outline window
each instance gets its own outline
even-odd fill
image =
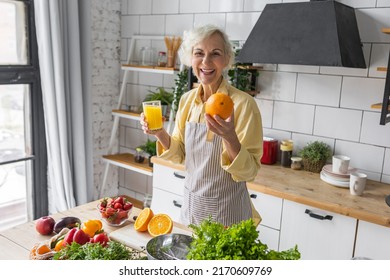
[[[40,81],[38,57],[34,18],[33,0],[18,1],[0,0],[0,213],[0,230],[46,215],[48,211],[47,184],[47,160],[41,86]]]

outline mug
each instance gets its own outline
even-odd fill
[[[365,188],[367,179],[367,175],[363,173],[356,172],[352,172],[350,175],[350,193],[353,195],[362,195],[363,192]]]
[[[347,174],[349,166],[350,159],[348,156],[340,155],[336,155],[332,157],[332,172],[336,173]]]

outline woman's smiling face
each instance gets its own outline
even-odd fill
[[[225,52],[225,48],[223,39],[220,34],[214,32],[214,34],[200,42],[193,47],[192,56],[191,62],[194,73],[199,80],[203,85],[214,86],[212,85],[218,86],[224,69],[227,65],[228,61]]]

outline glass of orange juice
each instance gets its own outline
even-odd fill
[[[143,102],[143,111],[150,130],[158,130],[162,128],[163,127],[162,114],[161,101],[157,100],[155,101],[149,101]]]

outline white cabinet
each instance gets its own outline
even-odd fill
[[[390,260],[390,228],[359,220],[357,230],[355,250],[354,257],[359,258],[367,258],[377,260]]]
[[[298,249],[301,253],[301,259],[321,260],[334,259],[340,260],[352,258],[354,245],[355,235],[357,220],[353,218],[312,207],[286,200],[284,200],[283,207],[279,250],[285,250],[291,248],[298,244]]]
[[[279,246],[279,240],[281,220],[282,211],[283,199],[251,190],[248,190],[254,206],[261,216],[262,220],[258,227],[260,241],[265,244],[271,249],[278,250]]]
[[[181,171],[168,167],[157,164],[154,164],[153,169],[153,193],[151,205],[151,209],[156,213],[163,213],[167,214],[176,222],[180,222],[180,212],[183,199],[184,187],[185,172]]]

